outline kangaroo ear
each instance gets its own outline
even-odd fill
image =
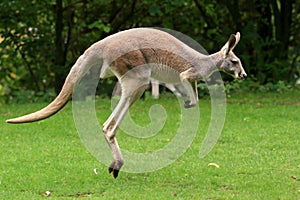
[[[237,32],[235,36],[236,38],[236,44],[234,45],[237,45],[240,40],[240,36],[241,38],[240,33],[241,32]]]
[[[226,44],[222,47],[221,51],[225,58],[227,56],[229,52],[233,50],[239,41],[240,39],[240,33],[238,32],[237,31],[236,35],[232,34],[231,35],[229,39]]]

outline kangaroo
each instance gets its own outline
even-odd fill
[[[185,101],[184,107],[189,108],[197,104],[198,98],[196,85],[197,81],[207,79],[214,71],[222,71],[227,73],[238,79],[244,79],[247,75],[242,65],[240,59],[232,52],[240,39],[240,33],[232,34],[229,39],[219,52],[209,55],[204,55],[196,51],[166,32],[160,30],[149,28],[134,28],[117,33],[107,37],[91,45],[77,60],[71,69],[59,94],[49,105],[38,111],[19,117],[7,120],[8,123],[26,123],[41,120],[49,117],[57,113],[68,101],[71,97],[74,89],[83,76],[94,66],[100,66],[99,75],[101,79],[113,76],[117,77],[120,83],[122,90],[120,100],[115,108],[103,125],[103,130],[105,138],[111,150],[113,161],[109,167],[109,173],[112,173],[116,179],[124,162],[116,137],[118,128],[130,106],[142,95],[152,79],[167,83],[180,83],[186,90],[188,94],[188,100]]]

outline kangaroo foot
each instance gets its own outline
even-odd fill
[[[112,173],[115,179],[116,177],[117,179],[120,170],[123,164],[123,161],[121,161],[115,160],[117,161],[113,161],[109,167],[109,173]]]

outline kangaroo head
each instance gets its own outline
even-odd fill
[[[222,55],[222,60],[220,65],[219,68],[220,70],[225,72],[233,76],[237,79],[243,79],[247,77],[247,75],[244,69],[240,60],[233,52],[233,50],[239,41],[240,39],[240,34],[238,31],[235,35],[233,34],[232,34],[227,42],[222,48],[220,51],[221,57]]]

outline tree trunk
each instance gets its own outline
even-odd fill
[[[274,16],[275,30],[275,38],[278,43],[277,48],[276,59],[287,59],[288,54],[288,49],[290,37],[290,33],[292,20],[292,12],[294,0],[281,0],[279,1],[275,0],[271,0],[271,4],[273,9]]]
[[[63,13],[62,0],[56,0],[55,14],[56,18],[55,25],[55,57],[54,64],[53,68],[55,68],[55,77],[55,81],[54,85],[56,93],[59,93],[64,82],[63,69],[65,65],[65,62],[63,46],[63,35],[62,37],[63,29]]]

